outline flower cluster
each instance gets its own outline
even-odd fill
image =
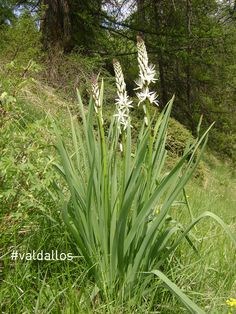
[[[149,90],[149,85],[157,80],[156,75],[155,66],[153,65],[149,65],[148,62],[148,57],[146,47],[143,39],[139,36],[138,35],[137,40],[138,55],[139,75],[139,79],[135,82],[137,86],[136,90],[141,90],[137,94],[139,101],[138,105],[148,99],[150,103],[155,103],[158,107],[157,95],[156,93]],[[143,109],[144,108],[145,115],[146,113],[146,107],[144,103]]]
[[[98,79],[94,76],[91,80],[92,94],[94,100],[95,106],[94,106],[96,113],[98,113],[98,109],[101,108],[102,104],[101,105],[100,93],[99,86],[97,80]]]
[[[230,298],[230,299],[226,301],[226,304],[230,306],[231,307],[236,307],[236,299],[232,298]]]
[[[142,38],[139,35],[137,38],[138,59],[139,73],[139,79],[135,82],[137,86],[134,90],[138,90],[137,95],[139,101],[138,105],[143,102],[143,108],[145,115],[144,121],[148,126],[148,113],[145,101],[148,100],[150,104],[155,104],[158,106],[157,96],[156,92],[150,91],[149,85],[157,80],[156,73],[154,65],[149,65],[147,52],[145,44]],[[117,120],[119,135],[129,127],[127,126],[132,127],[131,123],[130,114],[130,108],[132,108],[132,102],[127,94],[125,81],[121,66],[118,60],[114,59],[113,64],[115,74],[117,90],[117,94],[116,103],[117,111],[115,115],[114,115]],[[92,93],[94,101],[96,113],[102,115],[102,100],[101,93],[96,76],[91,80],[92,86]]]
[[[113,61],[114,70],[116,79],[117,93],[118,97],[116,100],[117,109],[117,113],[114,116],[117,118],[119,131],[121,134],[123,129],[124,130],[129,126],[131,126],[130,122],[129,109],[132,108],[132,101],[130,101],[128,95],[127,96],[126,86],[121,66],[119,62],[115,58]]]

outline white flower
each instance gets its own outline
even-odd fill
[[[148,87],[145,87],[141,92],[137,93],[137,96],[139,100],[138,107],[139,105],[139,104],[143,102],[147,99],[148,99],[150,103],[153,103],[157,105],[158,107],[158,104],[156,92],[151,92]],[[146,106],[144,109],[146,115]]]
[[[134,89],[136,90],[138,89],[142,89],[146,86],[148,86],[152,83],[155,83],[156,80],[157,82],[157,78],[155,78],[156,74],[155,67],[154,65],[150,65],[149,67],[148,65],[144,72],[139,66],[140,71],[139,72],[139,79],[135,81],[135,82],[138,87]]]
[[[157,98],[157,96],[156,92],[150,92],[148,98],[151,104],[153,103],[154,104],[158,106],[159,106]]]
[[[139,79],[136,83],[138,87],[137,89],[142,89],[142,88],[150,85],[150,83],[155,83],[156,79],[157,81],[156,75],[155,66],[151,64],[152,65],[148,65],[148,57],[145,44],[143,40],[139,35],[137,38],[138,57],[139,71]]]
[[[117,92],[118,97],[116,100],[117,109],[117,113],[114,115],[117,119],[119,131],[121,133],[123,129],[124,130],[130,125],[129,108],[132,108],[132,101],[130,101],[128,95],[127,96],[126,86],[122,70],[120,63],[116,60],[113,60],[113,64],[115,73],[116,80]]]
[[[141,38],[143,37],[137,36],[137,41],[138,55],[138,59],[140,67],[144,69],[144,72],[146,67],[147,69],[148,63],[148,57],[146,47],[143,39]]]
[[[144,41],[143,40],[140,36],[137,37],[138,59],[139,73],[139,77],[137,81],[135,81],[137,88],[134,89],[140,91],[136,94],[139,100],[138,107],[140,105],[139,104],[145,102],[147,99],[152,105],[152,103],[158,106],[157,95],[155,92],[151,92],[149,89],[149,84],[157,82],[155,67],[154,65],[149,65],[148,62],[148,57],[147,52]],[[146,110],[146,106],[144,103],[143,107],[145,115],[145,123],[147,124]]]
[[[137,85],[137,87],[133,89],[135,90],[142,89],[143,87],[143,81],[140,77],[138,80],[135,80],[135,84]]]
[[[100,93],[99,86],[97,80],[96,76],[95,78],[94,76],[91,80],[92,94],[94,100],[95,106],[95,110],[97,114],[98,112],[98,108],[102,107],[101,106],[100,99]]]
[[[121,133],[123,128],[124,131],[130,124],[130,121],[129,116],[124,110],[120,110],[113,116],[117,118],[119,132]]]
[[[155,67],[154,65],[151,65],[147,67],[146,71],[145,75],[146,74],[144,77],[144,79],[148,84],[149,85],[151,83],[155,83],[156,80],[157,82],[157,78],[155,78],[156,74]]]
[[[128,115],[124,112],[126,111],[120,110],[113,116],[117,117],[117,120],[123,123],[125,122],[125,121],[128,117]]]
[[[120,93],[119,98],[116,99],[116,104],[122,108],[131,108],[134,107],[130,104],[132,104],[132,101],[130,101],[128,95],[127,97],[127,92],[125,91],[126,92],[121,94]]]

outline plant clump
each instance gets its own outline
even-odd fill
[[[145,44],[139,36],[137,46],[138,50],[139,76],[138,87],[141,91],[137,94],[138,104],[142,103],[145,116],[138,133],[137,141],[133,142],[130,112],[131,102],[128,97],[120,63],[115,60],[114,64],[117,88],[116,111],[112,118],[107,134],[105,134],[102,114],[104,85],[102,80],[100,87],[97,79],[93,79],[92,94],[87,113],[79,92],[78,97],[82,125],[78,124],[77,118],[71,116],[71,126],[73,153],[69,152],[57,126],[54,127],[58,140],[57,148],[61,158],[61,163],[55,166],[66,182],[70,194],[69,198],[64,196],[64,206],[62,210],[62,217],[68,231],[87,267],[90,277],[94,283],[98,295],[109,303],[115,297],[125,301],[137,295],[143,297],[148,291],[150,282],[158,278],[156,285],[161,289],[160,281],[175,295],[190,312],[199,313],[204,313],[179,287],[166,276],[165,272],[166,266],[171,267],[171,262],[176,250],[182,241],[186,240],[190,245],[190,249],[196,250],[195,246],[190,237],[190,232],[196,224],[204,218],[211,217],[219,223],[236,245],[236,239],[226,224],[216,215],[207,211],[196,218],[192,217],[189,225],[185,226],[173,219],[171,213],[186,185],[193,175],[200,161],[206,145],[210,126],[200,137],[199,132],[201,120],[198,127],[198,136],[186,146],[181,156],[172,167],[169,172],[165,173],[167,133],[174,96],[167,104],[162,112],[157,115],[151,116],[151,106],[157,104],[156,93],[150,90],[150,84],[156,80],[154,67],[149,66]],[[93,129],[95,119],[98,132]],[[136,106],[134,100],[131,106]]]

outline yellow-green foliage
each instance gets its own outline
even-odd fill
[[[167,143],[166,147],[168,151],[168,162],[169,166],[172,166],[176,161],[176,159],[180,158],[184,152],[186,145],[193,143],[195,139],[191,132],[184,126],[179,122],[173,118],[170,118],[169,123],[167,138]],[[204,181],[207,173],[207,167],[204,161],[200,161],[200,162],[194,176],[195,178],[199,178],[202,182]]]
[[[15,102],[10,104],[2,106],[0,132],[0,147],[1,151],[0,170],[0,202],[4,209],[16,210],[19,208],[36,208],[40,205],[41,199],[46,200],[47,190],[52,183],[53,178],[50,171],[46,171],[53,159],[53,139],[50,133],[50,124],[48,119],[41,113],[34,108],[25,110],[20,102]]]
[[[41,35],[34,20],[32,16],[26,14],[21,16],[17,19],[13,25],[6,25],[0,29],[0,46],[1,44],[0,57],[1,63],[5,62],[6,63],[14,61],[22,65],[23,64],[28,63],[30,59],[38,60],[41,56],[41,43],[40,41]]]
[[[0,96],[5,99],[1,99],[5,101],[11,97],[17,98],[21,90],[30,83],[32,83],[37,74],[42,68],[40,61],[42,55],[40,39],[40,33],[32,16],[27,15],[23,15],[17,19],[13,25],[6,25],[0,29],[0,44],[1,48],[0,53]]]
[[[182,156],[183,153],[187,143],[195,141],[194,140],[194,138],[190,131],[186,128],[180,123],[176,120],[172,118],[171,118],[169,122],[169,125],[167,139],[167,148],[169,152],[173,157]]]

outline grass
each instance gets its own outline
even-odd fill
[[[180,268],[184,269],[182,280],[185,289],[190,289],[201,295],[200,297],[205,300],[206,308],[210,310],[210,313],[224,313],[225,307],[225,300],[230,297],[236,297],[235,291],[236,287],[236,278],[235,269],[236,265],[235,254],[235,250],[230,240],[225,235],[221,228],[216,224],[212,223],[208,220],[204,220],[196,229],[194,233],[197,237],[198,244],[201,254],[201,258],[197,258],[192,254],[184,254],[184,246],[182,249],[182,258]],[[228,164],[220,162],[214,158],[213,165],[209,165],[208,173],[202,186],[195,181],[186,188],[190,205],[194,216],[198,215],[203,211],[210,210],[221,217],[225,222],[229,224],[231,230],[235,233],[236,219],[235,221],[236,207],[235,191],[236,185],[236,178],[233,172],[233,168]],[[186,215],[182,212],[181,219],[185,219]],[[179,275],[177,270],[176,275]]]
[[[91,298],[94,287],[92,283],[86,279],[86,269],[79,259],[74,262],[68,261],[63,262],[17,261],[13,263],[7,254],[4,258],[4,267],[2,267],[2,280],[0,290],[0,301],[2,313],[128,313],[174,313],[185,313],[185,311],[177,301],[166,291],[159,299],[159,304],[154,300],[143,299],[142,305],[136,305],[128,302],[123,305],[118,303],[114,297],[114,302],[107,304],[95,298],[91,303]],[[235,267],[235,251],[220,227],[207,221],[200,224],[194,232],[197,239],[201,257],[187,251],[184,243],[179,250],[179,259],[174,260],[174,267],[170,269],[169,274],[185,292],[203,305],[207,313],[227,313],[226,298],[235,297],[236,282]],[[236,186],[236,178],[231,176],[231,166],[215,160],[206,178],[207,184],[204,189],[195,179],[186,189],[194,217],[206,209],[210,209],[225,219],[233,230],[235,226],[235,203],[234,190]],[[59,224],[37,214],[33,217],[38,224],[38,228],[22,235],[18,220],[12,220],[7,229],[1,231],[1,247],[4,246],[4,253],[11,250],[11,246],[19,247],[23,250],[29,251],[33,249],[49,251],[56,248],[60,251],[74,251],[64,230]],[[188,217],[186,207],[181,214],[178,210],[177,216]],[[8,234],[12,234],[12,243],[7,242]],[[6,218],[2,224],[7,224]],[[152,309],[151,302],[155,302]]]
[[[116,297],[108,303],[103,301],[96,295],[93,282],[88,279],[86,267],[79,257],[72,261],[11,261],[9,254],[14,246],[21,251],[43,250],[49,252],[53,249],[62,252],[75,252],[75,248],[61,224],[60,211],[61,204],[43,195],[41,202],[45,202],[45,211],[30,208],[18,207],[7,211],[4,205],[4,211],[0,210],[1,228],[0,246],[2,258],[0,266],[2,280],[0,284],[0,308],[3,313],[156,313],[188,313],[170,292],[163,287],[159,291],[158,295],[151,294],[140,298],[129,300],[122,304]],[[188,244],[184,243],[180,246],[174,259],[170,261],[170,266],[167,272],[168,277],[193,299],[204,308],[207,313],[227,313],[226,299],[236,297],[235,252],[231,242],[219,226],[206,218],[193,230],[194,242],[200,252],[200,256],[189,250]],[[235,198],[236,180],[230,164],[225,164],[212,157],[211,164],[207,153],[208,170],[204,182],[193,179],[186,188],[186,192],[193,216],[196,217],[206,210],[210,210],[218,215],[228,223],[233,232],[236,224],[235,213],[236,203]],[[186,224],[191,220],[186,206],[177,206],[173,211],[175,218]],[[152,280],[151,284],[155,289],[157,280]],[[46,216],[49,212],[53,219]]]

